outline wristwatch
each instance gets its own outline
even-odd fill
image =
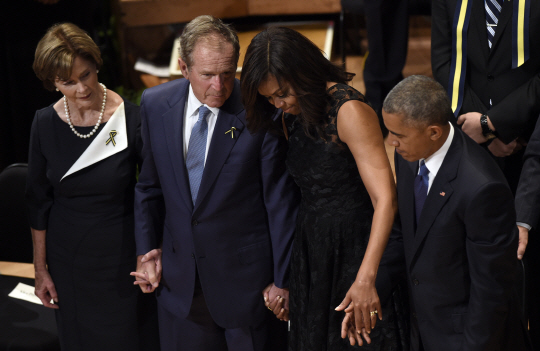
[[[480,118],[480,122],[483,136],[487,138],[487,140],[490,140],[496,138],[495,132],[489,128],[487,119],[488,117],[487,115],[483,114]]]

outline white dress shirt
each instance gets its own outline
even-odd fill
[[[424,160],[426,166],[429,171],[428,177],[429,181],[428,188],[428,195],[430,189],[437,174],[442,164],[454,137],[454,127],[449,122],[450,126],[450,131],[448,136],[444,144],[439,149],[426,159],[421,159],[417,162]]]
[[[183,126],[184,140],[183,148],[185,160],[189,146],[189,142],[192,130],[199,117],[199,108],[202,104],[197,98],[194,93],[191,84],[189,87],[189,91],[186,105],[185,105]],[[205,156],[205,164],[206,160],[218,114],[219,114],[219,108],[206,106],[211,112],[207,117],[208,131]]]

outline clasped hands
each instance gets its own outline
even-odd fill
[[[274,283],[270,283],[262,292],[266,307],[275,314],[276,318],[280,319],[282,321],[289,321],[289,290],[286,288],[282,289],[277,287]]]
[[[131,272],[130,275],[136,278],[134,285],[139,285],[143,293],[151,293],[158,287],[161,279],[162,267],[162,249],[154,249],[143,255],[139,255],[137,258],[137,267],[135,272]]]
[[[143,255],[137,256],[137,267],[135,272],[131,272],[130,275],[136,278],[134,284],[139,286],[143,293],[151,293],[158,287],[161,279],[162,267],[162,249],[154,249]],[[262,292],[266,307],[272,311],[278,319],[285,321],[289,321],[289,290],[278,288],[274,283],[270,283]]]
[[[335,311],[345,311],[345,316],[342,322],[341,335],[343,339],[348,337],[350,344],[354,346],[357,342],[358,346],[362,346],[364,342],[371,343],[369,335],[371,331],[375,326],[377,322],[377,317],[380,321],[383,318],[381,304],[373,282],[367,282],[359,280],[355,281],[347,293],[344,299]]]
[[[462,131],[466,133],[471,138],[476,142],[480,144],[488,141],[486,137],[482,133],[482,128],[480,122],[481,113],[475,112],[471,112],[460,115],[458,118],[457,123],[462,126]],[[488,147],[489,151],[496,157],[505,157],[514,154],[526,146],[526,142],[520,138],[516,138],[516,139],[507,144],[503,142],[498,138],[494,138]],[[488,125],[491,130],[495,130],[495,129],[488,116]]]

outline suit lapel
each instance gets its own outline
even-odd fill
[[[403,240],[405,252],[409,253],[413,252],[414,244],[415,223],[414,222],[414,181],[418,166],[418,162],[407,162],[395,151],[395,159],[398,197],[399,211],[399,215],[401,226],[401,230],[404,240]]]
[[[193,207],[187,171],[185,164],[183,148],[183,125],[185,105],[188,94],[189,81],[185,80],[180,86],[179,91],[172,94],[167,100],[169,104],[170,108],[167,112],[163,114],[163,119],[165,135],[170,155],[171,161],[178,187],[187,207],[191,210]]]
[[[118,107],[102,130],[95,136],[93,141],[62,178],[60,181],[72,174],[124,150],[128,147],[128,140],[126,122],[126,118],[124,102],[122,102]],[[110,134],[115,131],[115,134]]]
[[[238,81],[235,81],[235,87],[230,97],[221,108],[214,128],[202,178],[194,209],[196,211],[214,183],[223,165],[227,159],[231,151],[241,134],[245,126],[244,122],[239,119],[238,114],[244,111],[240,101],[240,94]],[[228,133],[234,126],[234,131]]]
[[[418,224],[414,240],[414,251],[416,256],[421,246],[437,217],[451,197],[454,191],[451,183],[456,177],[462,152],[462,137],[459,130],[455,129],[454,139],[453,140],[427,196]],[[411,263],[415,260],[413,259]]]

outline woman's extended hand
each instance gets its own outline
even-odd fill
[[[370,282],[357,279],[352,285],[341,304],[336,309],[337,311],[354,312],[354,321],[357,333],[360,334],[363,327],[368,332],[368,335],[375,326],[377,321],[377,317],[382,320],[382,311],[380,301],[375,286],[374,282]]]
[[[44,306],[50,308],[57,309],[60,307],[56,304],[51,303],[52,299],[55,303],[58,303],[58,298],[54,283],[47,269],[42,269],[35,272],[35,295],[40,299]]]

